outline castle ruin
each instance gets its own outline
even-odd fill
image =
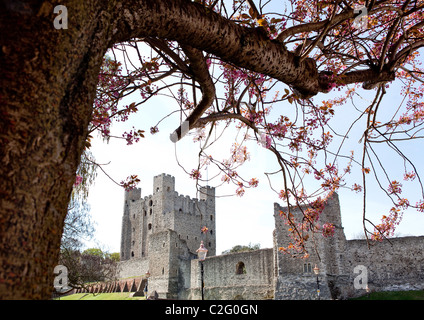
[[[175,178],[169,175],[163,174],[154,177],[153,194],[142,198],[140,188],[125,193],[121,240],[121,261],[119,265],[119,279],[140,279],[149,271],[148,287],[149,291],[156,291],[160,298],[175,299],[200,299],[200,267],[196,252],[202,240],[208,250],[208,256],[204,262],[204,272],[205,298],[226,300],[239,299],[344,299],[365,294],[369,290],[373,291],[396,290],[424,290],[424,236],[395,238],[369,246],[365,240],[346,240],[342,225],[339,200],[336,194],[328,200],[320,216],[319,223],[332,222],[336,227],[334,236],[325,238],[321,236],[315,238],[314,248],[308,258],[301,259],[282,253],[278,248],[287,246],[290,240],[286,225],[280,216],[280,211],[286,210],[275,202],[274,206],[275,228],[273,235],[274,243],[273,248],[220,255],[216,255],[215,210],[215,188],[203,187],[199,189],[199,199],[192,199],[188,196],[179,195],[175,190]],[[301,212],[294,210],[294,216],[301,220]],[[313,269],[315,265],[319,267],[318,277],[314,274]]]

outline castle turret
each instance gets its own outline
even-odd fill
[[[208,228],[208,232],[203,234],[204,239],[204,243],[208,250],[208,255],[212,256],[216,255],[216,221],[215,223],[216,218],[215,213],[216,213],[215,208],[215,188],[208,186],[204,186],[206,187],[201,187],[199,191],[199,195],[200,201],[205,201],[205,204],[202,222],[203,226]]]
[[[172,176],[167,174],[161,173],[163,174],[154,177],[153,186],[153,193],[154,195],[161,192],[164,194],[166,194],[162,192],[169,192],[173,193],[175,190],[175,178]]]
[[[124,200],[123,216],[122,220],[121,237],[121,244],[120,257],[121,261],[130,259],[133,251],[132,244],[135,240],[133,239],[134,235],[133,229],[137,228],[136,227],[136,218],[134,213],[132,217],[130,215],[131,207],[136,200],[140,200],[141,196],[141,188],[136,188],[129,191],[125,191]]]
[[[153,186],[153,222],[154,232],[158,232],[163,231],[169,229],[173,230],[174,226],[173,216],[174,208],[175,184],[175,178],[172,176],[164,173],[154,177]]]

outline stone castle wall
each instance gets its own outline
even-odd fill
[[[132,259],[121,262],[118,262],[118,270],[119,278],[123,279],[130,278],[134,278],[144,276],[149,269],[149,259],[147,258],[134,258],[136,259]]]
[[[331,299],[331,292],[328,284],[329,278],[333,274],[338,273],[340,269],[339,262],[335,257],[343,250],[339,247],[343,245],[344,235],[341,225],[341,220],[337,213],[339,212],[339,203],[336,195],[328,200],[324,209],[320,215],[320,223],[331,222],[336,226],[334,237],[324,238],[322,235],[309,233],[309,241],[306,242],[306,249],[310,255],[304,259],[300,253],[298,258],[292,251],[291,254],[284,253],[278,248],[283,247],[287,247],[294,241],[288,231],[289,226],[285,224],[285,220],[280,215],[280,211],[287,212],[287,208],[274,203],[274,212],[275,224],[274,239],[276,271],[275,299],[300,299],[311,300],[318,299],[318,285],[319,287],[319,299]],[[302,207],[301,209],[297,208],[291,209],[294,221],[298,223],[302,220],[303,215],[302,210],[307,209]],[[312,270],[316,265],[319,269],[318,282],[317,284],[317,277]]]
[[[319,267],[320,293],[322,299],[344,299],[366,294],[365,283],[370,291],[403,290],[411,290],[424,289],[424,237],[410,237],[394,238],[389,241],[377,242],[371,242],[370,248],[366,240],[346,240],[342,225],[339,201],[337,194],[329,199],[320,217],[319,223],[333,222],[336,227],[334,236],[326,238],[319,236],[315,239],[317,254],[312,246],[309,246],[310,257],[299,260],[277,251],[276,257],[277,269],[277,275],[275,295],[276,299],[317,299],[316,291],[317,287],[316,276],[308,268],[308,264],[313,268],[315,264]],[[274,214],[276,223],[275,238],[275,247],[286,246],[290,241],[286,226],[279,215],[280,210],[288,210],[275,203]]]
[[[393,238],[388,241],[373,243],[369,248],[366,240],[348,240],[343,263],[344,263],[343,273],[345,274],[349,285],[344,287],[344,297],[357,296],[365,293],[365,289],[355,289],[353,283],[356,277],[364,275],[362,270],[366,270],[366,273],[369,290],[375,291],[408,290],[424,290],[424,236],[418,237],[409,237]]]
[[[253,251],[228,254],[206,258],[204,262],[204,273],[205,299],[232,300],[272,299],[274,290],[274,266],[273,249],[261,249]],[[201,295],[200,289],[201,285],[199,262],[198,260],[191,260],[191,277],[190,288],[180,296],[181,298],[192,299],[200,299]]]
[[[333,223],[336,227],[334,236],[326,238],[319,234],[312,235],[307,243],[309,257],[301,259],[282,253],[278,248],[286,246],[292,241],[279,211],[288,209],[274,203],[275,228],[273,248],[216,256],[215,215],[215,189],[207,187],[202,188],[198,199],[182,196],[175,192],[175,181],[173,177],[163,174],[154,178],[154,194],[141,199],[141,189],[136,189],[125,194],[124,211],[122,223],[120,278],[141,277],[148,271],[152,274],[149,279],[149,291],[156,290],[160,298],[183,299],[200,299],[200,265],[197,259],[196,250],[202,240],[209,251],[204,266],[205,299],[318,299],[318,285],[320,299],[342,299],[365,294],[366,290],[362,284],[365,280],[370,291],[393,290],[409,290],[424,289],[424,237],[405,237],[377,243],[369,248],[366,240],[346,240],[341,221],[340,205],[337,193],[328,199],[318,221],[321,225],[327,222]],[[295,219],[300,220],[302,216],[301,209],[293,209]],[[317,278],[313,271],[315,265],[319,267],[318,284]],[[199,231],[204,225],[209,229],[205,234]]]

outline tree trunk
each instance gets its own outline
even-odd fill
[[[17,1],[3,1],[0,5],[0,107],[0,290],[0,299],[48,299],[51,295],[54,277],[53,270],[57,264],[64,219],[77,168],[84,145],[96,87],[99,68],[108,45],[108,22],[102,12],[111,12],[102,1],[77,1],[68,4],[68,29],[55,29],[53,21],[58,14],[54,14],[52,5],[46,2],[42,5],[37,1],[28,4]]]

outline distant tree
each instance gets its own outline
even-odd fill
[[[75,200],[71,201],[68,207],[68,212],[65,219],[64,226],[61,243],[61,249],[75,250],[79,250],[83,245],[82,240],[89,240],[93,238],[95,230],[94,223],[92,220],[89,210],[90,210],[90,206],[86,203]]]
[[[98,248],[88,248],[81,252],[84,245],[84,241],[91,240],[93,237],[95,229],[89,210],[89,205],[81,200],[81,193],[72,198],[65,221],[61,244],[61,250],[58,264],[66,266],[68,270],[68,285],[73,288],[86,288],[89,283],[114,279],[115,275],[116,262],[116,258],[112,258],[110,254],[105,252]]]
[[[100,249],[96,248],[91,248],[83,251],[66,249],[61,251],[60,259],[60,263],[68,268],[68,285],[73,288],[86,288],[96,282],[102,282],[116,279],[116,266],[117,268],[116,260],[112,258],[110,254],[104,252]]]
[[[252,251],[260,249],[260,244],[253,244],[249,243],[249,245],[235,245],[233,248],[223,251],[222,254],[234,253],[239,252],[243,252]]]
[[[118,252],[114,252],[116,253],[111,253],[110,255],[110,259],[111,259],[116,262],[119,262],[120,260],[120,253]]]
[[[88,248],[90,249],[85,249],[82,253],[83,255],[87,255],[96,257],[105,258],[106,256],[106,255],[101,249],[97,248]]]

